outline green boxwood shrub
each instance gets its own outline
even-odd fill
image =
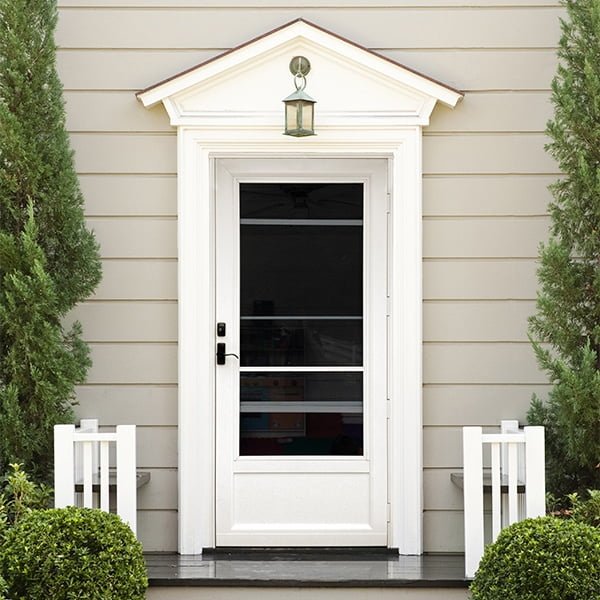
[[[471,586],[472,600],[600,600],[600,530],[585,524],[553,517],[540,517],[519,522],[502,530],[495,542],[487,547]]]
[[[118,516],[95,509],[69,508],[32,511],[23,517],[7,534],[0,553],[0,570],[8,585],[8,595],[11,600],[143,600],[147,584],[146,570],[141,546],[128,526],[123,523]]]

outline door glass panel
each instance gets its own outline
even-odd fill
[[[363,324],[361,318],[333,318],[294,319],[265,317],[243,317],[241,323],[241,348],[242,366],[281,366],[290,365],[305,366],[362,365],[362,332]]]
[[[352,183],[322,183],[240,184],[240,350],[240,455],[363,455],[363,185]],[[284,367],[293,371],[272,373],[273,367]],[[336,367],[335,372],[328,372],[326,367]]]
[[[242,218],[241,225],[241,311],[242,317],[255,316],[362,316],[362,221],[353,220],[348,224],[337,224],[338,220],[323,220],[317,225],[298,224],[286,219],[273,219],[270,225],[252,223]]]
[[[291,219],[348,219],[363,220],[363,185],[359,183],[240,183],[241,204],[240,209],[240,215],[242,219],[276,219],[280,218]]]
[[[267,373],[245,372],[241,375],[240,405],[241,455],[268,454],[297,455],[361,455],[363,450],[363,374],[359,372],[342,373],[338,372],[271,372]]]

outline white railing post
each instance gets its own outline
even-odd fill
[[[531,518],[545,515],[545,461],[544,438],[544,428],[540,426],[524,427],[526,440],[525,447],[525,462],[526,506],[526,517]]]
[[[60,508],[74,505],[75,496],[74,489],[74,462],[73,445],[75,425],[54,425],[54,483],[55,507]]]
[[[463,427],[464,501],[465,560],[466,577],[473,577],[483,553],[484,543],[483,493],[482,427]]]
[[[120,425],[116,427],[117,437],[117,455],[116,459],[117,473],[117,512],[122,519],[127,522],[135,535],[137,528],[137,493],[136,470],[136,429],[135,425]]]

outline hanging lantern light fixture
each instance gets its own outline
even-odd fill
[[[285,107],[285,134],[296,137],[301,137],[315,135],[314,128],[314,105],[316,101],[304,91],[306,84],[306,76],[310,71],[311,65],[307,58],[301,56],[297,56],[291,59],[289,67],[291,72],[294,76],[295,91],[283,100]]]

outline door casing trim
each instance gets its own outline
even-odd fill
[[[294,140],[282,136],[279,130],[250,129],[242,135],[237,130],[178,127],[178,262],[179,344],[178,348],[179,550],[180,554],[200,554],[204,548],[214,547],[215,447],[215,298],[215,232],[213,163],[219,157],[275,158],[280,157],[387,158],[389,162],[389,248],[390,272],[388,312],[391,323],[389,345],[389,412],[388,489],[390,508],[390,545],[402,554],[422,554],[422,215],[422,135],[420,125],[375,130],[331,128],[320,131],[318,136]]]

